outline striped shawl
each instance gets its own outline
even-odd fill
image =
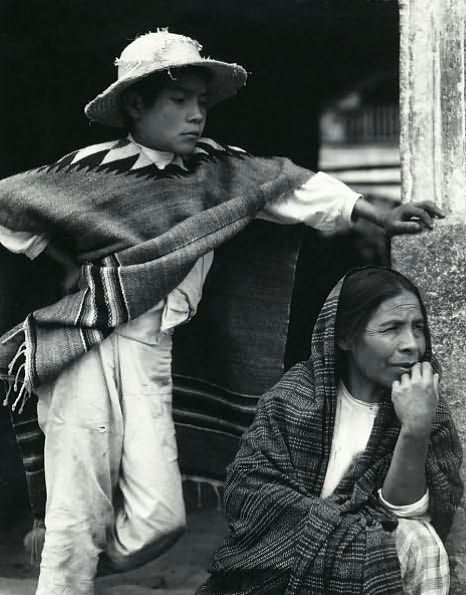
[[[385,478],[399,431],[399,426],[389,398],[381,403],[367,447],[356,459],[352,467],[331,496],[324,500],[319,497],[327,470],[334,427],[336,403],[335,350],[334,326],[341,281],[326,300],[314,329],[310,359],[295,366],[260,400],[254,422],[242,438],[239,452],[228,470],[225,501],[230,533],[225,542],[217,551],[210,568],[212,576],[198,593],[225,594],[279,593],[324,595],[364,593],[370,595],[403,593],[393,533],[397,523],[396,518],[380,504],[376,495]],[[440,535],[445,536],[462,493],[462,485],[459,478],[462,456],[459,440],[447,405],[440,399],[433,426],[426,466],[432,521]]]
[[[144,157],[134,144],[124,139],[76,151],[51,165],[13,176],[0,182],[0,223],[10,229],[48,234],[68,241],[81,267],[79,290],[54,303],[30,313],[26,320],[3,335],[0,341],[0,376],[10,382],[16,402],[24,402],[23,395],[56,377],[65,366],[103,339],[117,326],[140,315],[166,296],[185,276],[198,258],[220,245],[243,229],[265,205],[302,184],[312,174],[283,158],[259,158],[204,138],[183,166],[171,164],[161,172],[153,163],[144,162]]]

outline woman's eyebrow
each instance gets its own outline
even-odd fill
[[[394,315],[380,322],[379,321],[379,326],[386,326],[391,324],[395,324],[404,323],[405,319],[400,316]],[[419,323],[425,324],[425,323],[424,319],[420,316],[411,320],[410,322]]]
[[[383,327],[388,326],[395,324],[399,324],[401,321],[400,319],[396,318],[389,318],[391,319],[386,319],[377,323],[378,328],[379,327]]]

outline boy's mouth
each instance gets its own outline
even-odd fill
[[[182,136],[190,138],[195,139],[197,140],[200,136],[200,135],[199,131],[190,131],[182,133]]]

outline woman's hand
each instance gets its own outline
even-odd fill
[[[415,234],[428,229],[433,229],[435,218],[444,218],[444,215],[432,201],[420,201],[419,202],[407,203],[402,204],[385,212],[382,221],[382,226],[385,232],[388,236],[392,236],[402,234]]]
[[[438,389],[439,375],[433,372],[431,364],[427,362],[414,364],[409,373],[402,374],[401,379],[393,382],[391,399],[397,416],[401,425],[401,431],[413,437],[422,438],[430,436],[432,421],[438,403],[439,395]]]
[[[415,503],[425,494],[426,488],[425,463],[428,450],[433,416],[438,402],[438,388],[439,376],[433,372],[430,362],[416,363],[409,373],[403,374],[400,380],[395,381],[392,386],[392,400],[396,414],[401,424],[401,428],[387,475],[383,484],[382,493],[384,499],[394,505],[403,505]]]

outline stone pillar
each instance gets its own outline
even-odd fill
[[[466,0],[399,0],[400,12],[400,91],[402,196],[404,201],[431,200],[445,212],[447,218],[435,224],[435,230],[411,237],[403,236],[392,240],[392,265],[415,282],[423,292],[430,319],[434,350],[443,368],[441,386],[452,410],[464,446],[466,425],[466,176],[465,149],[465,55],[464,51]],[[465,593],[466,581],[466,532],[464,505],[457,514],[447,546],[453,566],[451,594]]]

